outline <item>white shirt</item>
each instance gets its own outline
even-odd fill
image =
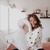
[[[43,28],[39,27],[38,28],[31,32],[29,32],[25,35],[26,37],[26,39],[30,48],[29,50],[35,50],[39,49],[43,47],[43,44],[41,43],[42,37],[42,29]]]

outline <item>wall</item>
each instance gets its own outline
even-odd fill
[[[48,12],[50,15],[50,7],[49,3],[50,5],[50,0],[30,0],[32,1],[26,0],[20,0],[22,1],[18,0],[11,0],[8,2],[12,4],[13,3],[15,3],[17,7],[16,9],[22,10],[20,9],[24,8],[25,9],[27,13],[32,13],[32,10],[37,9],[41,9],[41,12],[45,15],[46,15],[45,11],[47,6],[49,11]],[[50,37],[50,26],[49,28],[50,24],[50,19],[40,19],[44,28],[43,31],[43,35],[42,42],[46,42],[46,39],[49,35]]]
[[[19,8],[21,10],[23,8],[27,11],[25,12],[31,13],[33,11],[31,10],[37,9],[41,9],[41,12],[45,15],[46,14],[45,11],[47,6],[49,11],[47,12],[50,13],[50,7],[49,3],[50,5],[50,0],[20,0],[22,1],[18,0],[11,0],[8,2],[12,4],[13,3],[17,4],[16,5],[18,10]]]
[[[1,3],[0,5],[0,30],[1,28]]]
[[[8,0],[0,0],[1,3],[4,4],[8,5]]]
[[[50,19],[40,19],[43,27],[43,35],[42,42],[47,42],[46,39],[48,37],[50,37]]]
[[[42,28],[43,26],[42,33],[42,40],[43,44],[44,42],[48,42],[46,40],[47,37],[50,37],[50,18],[46,19],[48,18],[42,18],[44,19],[40,18],[40,14],[36,14],[39,18],[41,20]]]

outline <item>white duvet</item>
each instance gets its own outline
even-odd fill
[[[5,39],[9,41],[8,42],[13,44],[14,45],[20,50],[28,50],[28,46],[27,42],[25,38],[25,32],[22,28],[25,23],[28,27],[29,28],[29,32],[31,32],[32,31],[31,26],[27,18],[25,18],[20,20],[19,19],[18,26],[19,24],[19,29],[5,36]]]
[[[0,50],[6,50],[9,46],[11,44],[8,44],[6,39],[4,38],[7,33],[7,32],[0,30]]]

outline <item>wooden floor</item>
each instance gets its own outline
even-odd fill
[[[46,50],[50,50],[50,42],[46,43],[43,43],[43,49]],[[17,47],[15,47],[15,46],[11,44],[7,50],[12,50]]]

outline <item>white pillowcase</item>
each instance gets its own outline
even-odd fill
[[[25,23],[28,27],[29,31],[29,32],[33,32],[32,31],[31,25],[28,20],[27,17],[18,21],[19,28],[22,28]]]
[[[23,27],[24,23],[25,24],[28,26],[29,32],[32,32],[31,26],[27,18],[23,18],[25,19],[22,19],[18,21],[19,29],[13,32],[8,35],[7,35],[5,39],[6,39],[10,42],[8,43],[11,43],[16,46],[19,50],[28,50],[28,46],[25,36],[25,32],[22,27]]]

